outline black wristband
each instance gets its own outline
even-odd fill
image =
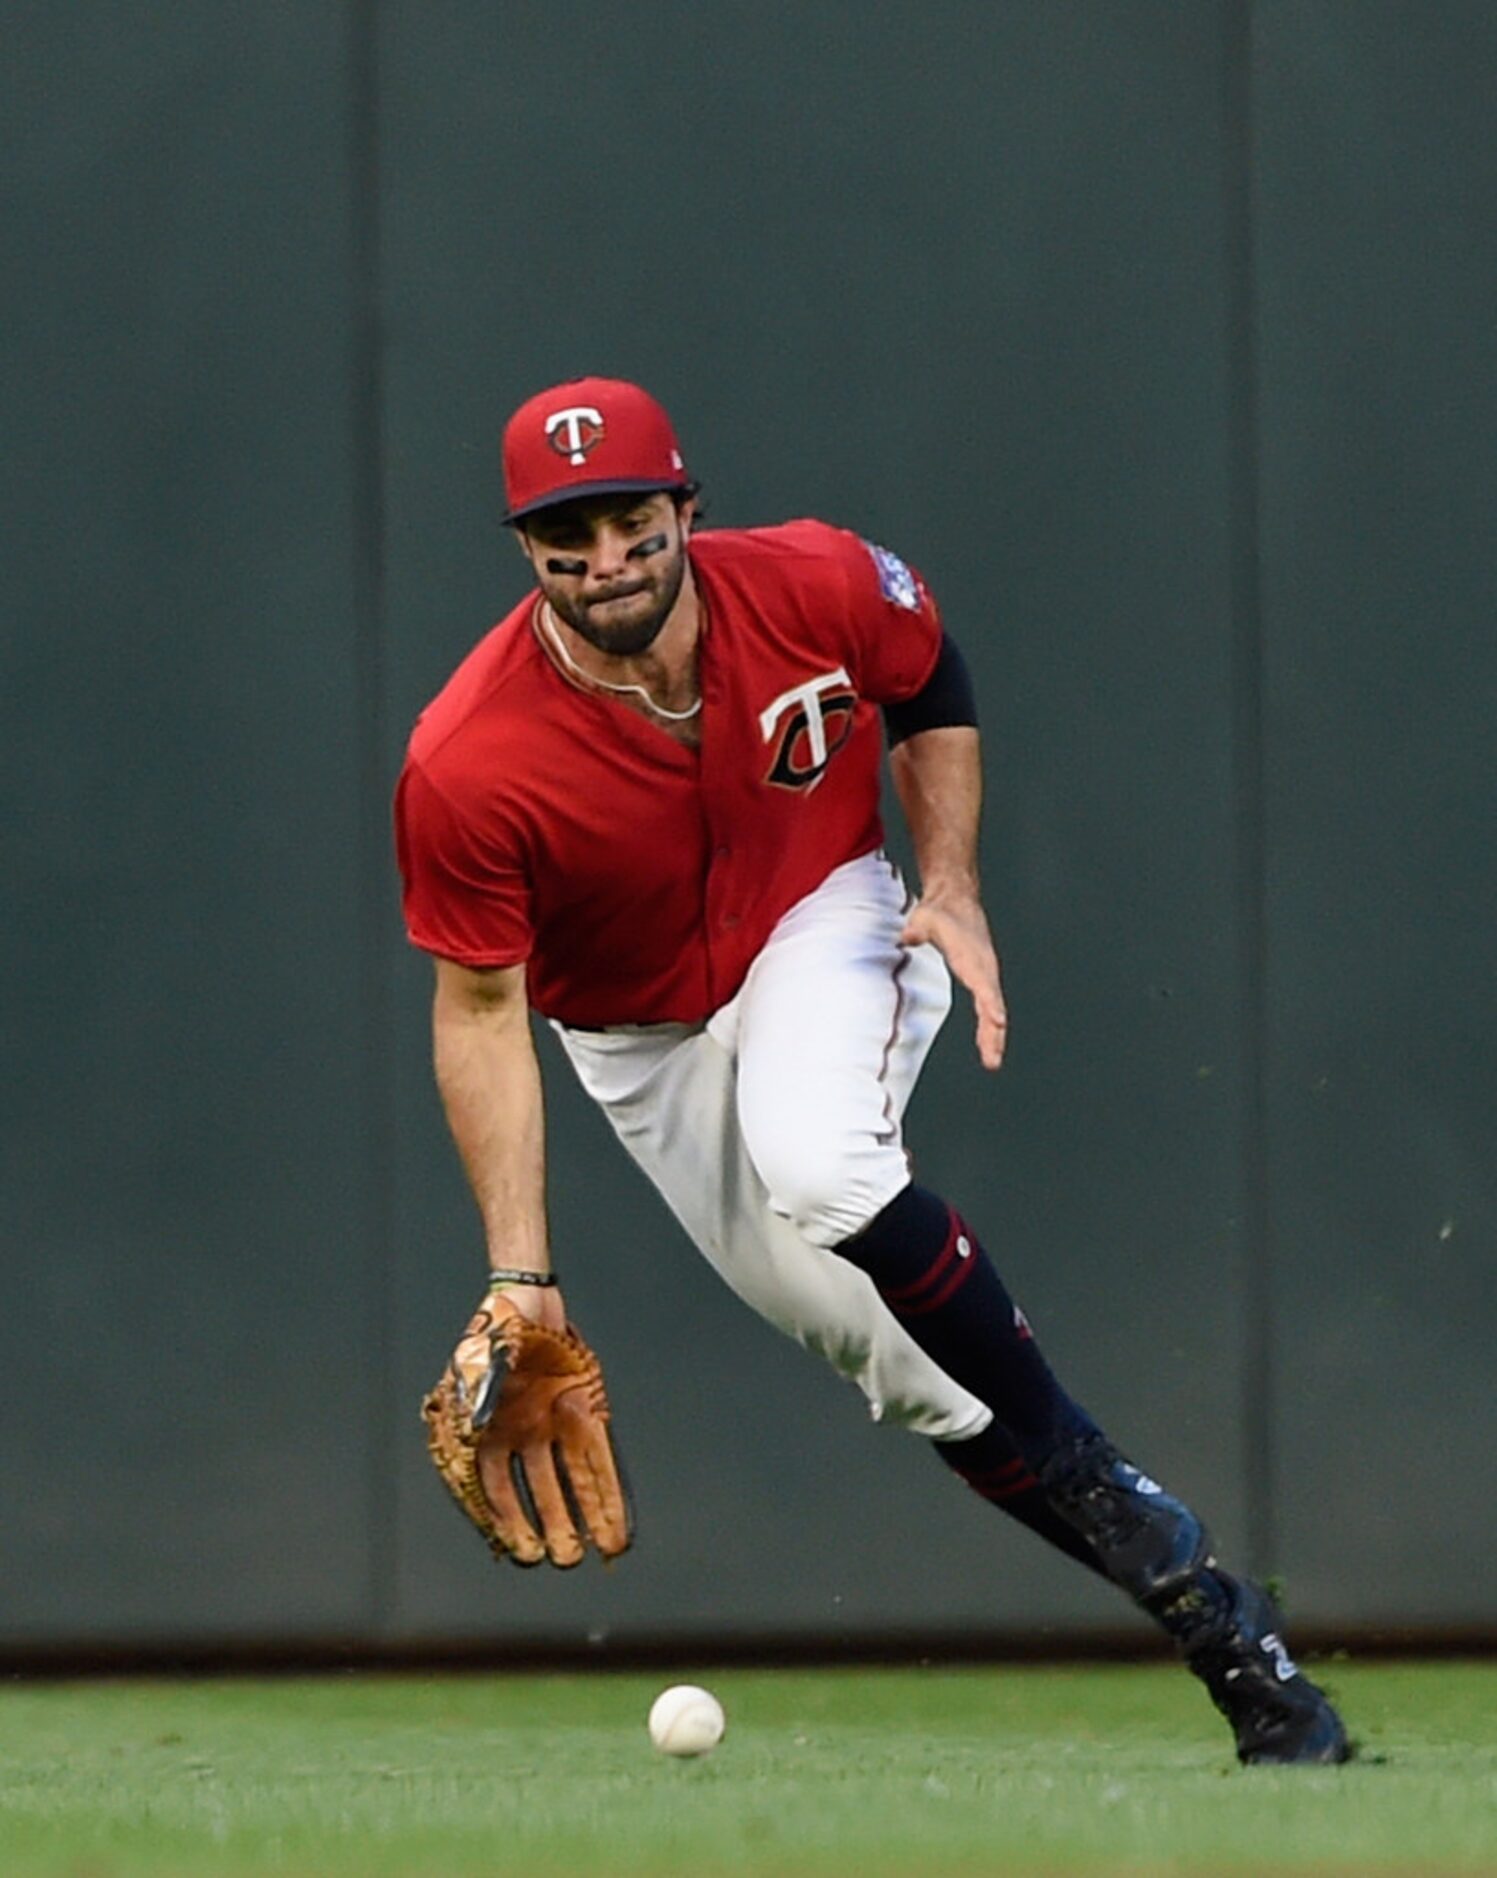
[[[488,1289],[492,1290],[507,1284],[517,1284],[541,1287],[554,1287],[559,1283],[556,1274],[514,1269],[497,1269],[490,1272]]]

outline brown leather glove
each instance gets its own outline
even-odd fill
[[[422,1403],[430,1455],[454,1497],[497,1556],[529,1567],[546,1559],[564,1569],[580,1563],[589,1537],[605,1559],[619,1555],[631,1544],[631,1521],[609,1434],[610,1414],[598,1358],[572,1325],[559,1332],[531,1322],[503,1292],[491,1292],[471,1320],[442,1377]]]

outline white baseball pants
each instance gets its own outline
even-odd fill
[[[656,1187],[699,1250],[745,1303],[860,1385],[876,1419],[889,1419],[928,1436],[962,1440],[990,1422],[991,1412],[927,1358],[884,1304],[867,1276],[829,1249],[862,1229],[910,1180],[900,1122],[923,1061],[951,1005],[950,977],[935,947],[898,945],[907,900],[900,876],[885,856],[871,853],[840,868],[780,920],[736,996],[701,1026],[670,1024],[579,1030],[553,1025],[587,1093],[601,1106],[626,1149]]]

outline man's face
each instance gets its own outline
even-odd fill
[[[643,495],[595,497],[559,504],[526,519],[521,528],[521,546],[532,564],[545,597],[562,620],[597,649],[613,656],[634,656],[648,649],[660,632],[679,595],[684,577],[693,504],[688,499],[679,510],[669,493],[657,492]]]

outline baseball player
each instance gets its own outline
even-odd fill
[[[570,1566],[591,1542],[607,1557],[630,1543],[599,1362],[565,1313],[546,1230],[542,1101],[530,1013],[546,1018],[584,1086],[702,1254],[745,1302],[859,1385],[877,1416],[908,1426],[982,1496],[1118,1586],[1162,1626],[1230,1723],[1243,1762],[1336,1762],[1349,1752],[1336,1710],[1291,1662],[1266,1593],[1221,1569],[1197,1516],[1121,1456],[1057,1380],[969,1222],[911,1175],[901,1117],[958,982],[972,998],[980,1061],[999,1067],[1007,1028],[999,966],[978,892],[979,736],[969,673],[922,577],[889,550],[817,521],[695,533],[696,493],[667,413],[637,385],[586,377],[533,396],[509,420],[503,446],[508,515],[537,586],[470,654],[416,724],[396,796],[397,841],[410,939],[435,957],[434,1056],[439,1092],[486,1230],[490,1287],[425,1408],[433,1459],[498,1556]],[[883,851],[878,786],[884,745],[920,872],[914,900]]]

